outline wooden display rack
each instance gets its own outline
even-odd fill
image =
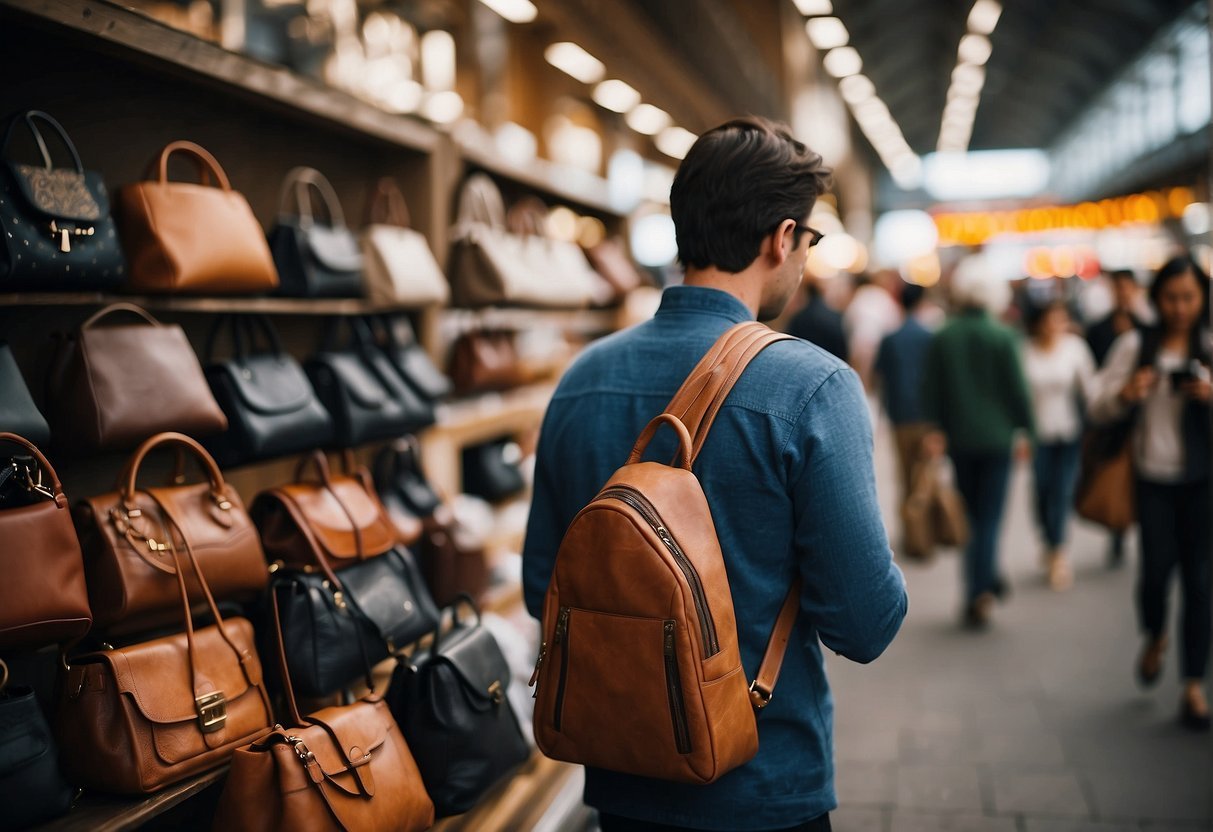
[[[148,159],[170,140],[194,139],[213,152],[266,228],[276,216],[279,184],[287,170],[298,165],[316,166],[332,181],[355,228],[376,179],[389,174],[400,182],[416,227],[425,234],[441,265],[445,263],[457,186],[472,169],[488,172],[511,194],[533,193],[599,217],[613,234],[624,230],[625,217],[612,206],[604,180],[583,174],[568,175],[543,162],[520,166],[497,157],[490,149],[458,145],[446,132],[415,120],[391,114],[289,70],[234,53],[103,0],[0,0],[0,113],[44,109],[63,123],[88,169],[100,172],[110,188],[141,179]],[[287,350],[301,359],[314,350],[323,316],[407,311],[414,319],[419,338],[441,367],[444,363],[443,325],[453,320],[520,329],[552,327],[587,338],[618,328],[615,310],[547,311],[526,309],[460,310],[412,310],[358,300],[121,296],[98,293],[26,293],[0,293],[0,337],[8,340],[36,399],[42,401],[42,381],[50,353],[49,333],[69,331],[95,308],[121,298],[145,306],[165,321],[180,323],[199,350],[217,313],[273,314]],[[459,493],[459,453],[466,444],[537,429],[554,385],[547,383],[455,403],[440,408],[439,422],[419,436],[426,471],[443,494]],[[473,811],[438,824],[444,832],[530,829],[550,810],[564,812],[579,805],[580,769],[535,756]],[[72,813],[44,829],[116,831],[138,828],[215,790],[226,772],[219,769],[138,801],[85,795]],[[123,457],[110,455],[84,459],[53,459],[71,500],[110,490]],[[247,503],[259,491],[291,477],[293,458],[241,466],[225,473]],[[501,587],[485,602],[488,609],[517,612],[521,605],[520,586]],[[511,549],[521,542],[514,534],[495,541],[495,548]],[[198,828],[209,827],[209,817],[190,817]]]

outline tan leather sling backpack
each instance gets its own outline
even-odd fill
[[[705,784],[750,760],[758,750],[756,712],[770,700],[798,607],[799,579],[789,592],[776,622],[757,678],[748,684],[739,656],[735,618],[725,564],[705,494],[692,469],[716,415],[736,380],[761,349],[787,337],[755,321],[732,326],[700,361],[661,415],[652,420],[640,435],[627,462],[573,520],[559,549],[543,612],[543,640],[532,683],[537,683],[534,735],[541,749],[552,758],[646,777]],[[639,461],[657,429],[665,423],[679,435],[679,466]]]

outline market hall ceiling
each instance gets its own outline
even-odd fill
[[[1048,147],[1083,108],[1168,23],[1195,3],[1190,0],[1004,0],[1004,11],[991,37],[993,49],[969,148]],[[834,14],[843,21],[871,79],[915,153],[935,151],[946,95],[972,0],[833,0]],[[618,0],[609,3],[564,0],[563,4],[601,12],[622,6],[650,21],[668,46],[709,85],[720,104],[712,110],[783,115],[776,78],[751,28],[742,24],[744,5],[758,0]],[[790,5],[792,0],[762,0]]]

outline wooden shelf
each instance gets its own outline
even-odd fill
[[[104,43],[122,57],[142,60],[197,82],[235,92],[278,109],[289,111],[423,153],[432,153],[441,141],[441,134],[427,124],[384,111],[349,94],[281,67],[238,54],[166,25],[137,12],[103,0],[1,0],[0,5],[17,10],[51,26],[67,29]]]
[[[152,819],[223,780],[229,768],[224,766],[163,790],[145,799],[120,798],[86,793],[68,815],[37,828],[38,832],[120,832],[137,829]]]
[[[153,311],[164,311],[210,313],[254,313],[276,315],[359,315],[403,311],[417,308],[396,304],[384,304],[357,298],[314,299],[308,298],[183,296],[179,295],[131,295],[91,292],[48,292],[44,293],[0,293],[0,307],[85,306],[101,306],[120,301],[132,303]]]
[[[524,166],[509,162],[492,149],[456,140],[456,147],[465,164],[540,192],[560,202],[565,202],[612,218],[622,218],[627,212],[611,200],[607,180],[587,172],[555,164],[539,158]]]
[[[473,399],[455,402],[440,406],[437,423],[421,433],[419,437],[423,445],[427,442],[445,441],[461,447],[538,426],[556,385],[544,382],[496,394],[483,394]]]
[[[433,832],[507,832],[534,828],[535,822],[545,814],[553,802],[580,772],[580,767],[547,759],[537,751],[512,777],[500,784],[475,807],[467,813],[439,821],[433,828]]]
[[[619,327],[621,308],[580,309],[566,310],[513,307],[493,307],[481,309],[447,308],[440,310],[441,325],[458,327],[465,324],[467,328],[503,329],[521,331],[545,327],[555,327],[569,333],[585,335],[597,335],[614,331]]]

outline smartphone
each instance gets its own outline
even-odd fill
[[[1170,382],[1173,389],[1178,389],[1187,382],[1193,381],[1197,378],[1190,369],[1173,370],[1170,374]]]

